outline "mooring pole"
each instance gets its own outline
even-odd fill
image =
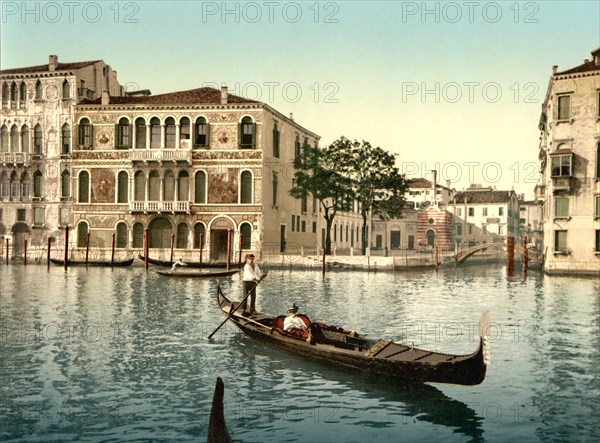
[[[90,239],[90,235],[89,231],[86,235],[86,255],[85,262],[86,268],[87,268],[89,260],[89,255]]]
[[[323,279],[325,278],[326,266],[325,267],[326,249],[324,248],[322,248],[322,275]]]
[[[145,227],[144,234],[144,266],[147,273],[149,266],[148,258],[149,252],[149,229]]]
[[[170,254],[170,262],[173,263],[174,259],[174,248],[175,238],[175,234],[172,234],[171,237]]]
[[[437,243],[436,242],[435,249],[435,267],[437,273],[438,271],[439,255],[439,251]]]
[[[24,239],[24,264],[26,267],[27,263],[27,239]]]
[[[9,240],[7,236],[6,241],[6,265],[10,264],[9,263]]]
[[[527,276],[528,266],[528,251],[527,247],[528,243],[528,239],[527,236],[524,236],[523,243],[522,265],[522,276],[523,280],[526,280]]]
[[[68,267],[68,256],[69,250],[68,252],[69,232],[69,225],[67,224],[65,228],[65,243],[64,262],[64,270],[67,271]]]
[[[227,243],[227,252],[226,269],[229,270],[230,270],[231,255],[231,244],[232,236],[232,232],[229,228],[228,232]]]
[[[51,250],[52,238],[50,235],[48,238],[47,258],[47,270],[49,273],[50,267]]]
[[[114,232],[112,235],[112,242],[111,261],[111,268],[114,264],[115,248],[116,240],[116,235]]]
[[[513,236],[507,236],[507,276],[510,277],[514,276],[514,260],[515,244],[515,240]]]

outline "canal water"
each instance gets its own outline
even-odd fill
[[[293,302],[314,320],[323,320],[375,338],[386,338],[448,353],[470,353],[477,347],[476,324],[483,311],[491,311],[491,364],[483,384],[470,387],[405,382],[350,372],[285,354],[253,341],[228,322],[210,341],[207,337],[223,319],[214,301],[218,282],[232,299],[242,295],[242,283],[239,276],[214,280],[168,279],[138,267],[127,269],[72,268],[65,272],[59,267],[0,265],[0,441],[206,441],[208,418],[217,375],[225,380],[225,420],[235,441],[245,442],[544,441],[599,441],[600,405],[600,282],[596,279],[550,277],[531,271],[527,280],[507,279],[501,264],[412,272],[330,272],[323,281],[318,271],[273,269],[258,288],[258,308],[266,313],[284,313]]]

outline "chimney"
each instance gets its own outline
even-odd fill
[[[49,71],[55,71],[57,68],[58,63],[58,59],[57,55],[49,55]]]
[[[555,74],[557,73],[558,69],[558,65],[553,65],[552,69],[552,73]]]
[[[105,90],[102,91],[101,102],[102,105],[108,105],[110,104],[110,100],[109,91],[105,89]]]
[[[228,102],[228,87],[226,86],[222,86],[221,89],[221,94],[220,103],[223,104],[227,104]]]
[[[586,58],[584,60],[584,64],[588,64],[590,61],[590,59]]]
[[[292,120],[294,120],[293,115],[293,113],[290,113],[290,118],[289,116],[290,120],[294,121]]]

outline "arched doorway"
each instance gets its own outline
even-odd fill
[[[31,233],[28,226],[25,223],[19,222],[14,224],[11,230],[13,237],[13,256],[17,256],[22,254],[24,250],[24,242],[29,240],[31,236]]]
[[[433,247],[435,246],[436,237],[436,233],[433,229],[429,229],[426,231],[427,245]]]
[[[170,248],[171,240],[171,236],[173,232],[173,228],[170,221],[163,217],[159,217],[152,220],[149,225],[149,248],[156,248],[163,249]]]
[[[220,217],[211,224],[210,233],[210,259],[214,261],[225,262],[227,259],[228,231],[234,229],[233,223],[226,218]]]

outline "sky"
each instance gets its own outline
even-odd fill
[[[0,68],[7,69],[48,63],[48,54],[58,54],[59,63],[101,59],[110,64],[127,90],[150,89],[154,94],[227,84],[230,93],[265,102],[321,137],[320,146],[325,146],[341,136],[366,141],[396,154],[398,168],[410,178],[431,176],[431,170],[437,170],[438,182],[460,190],[474,183],[522,193],[530,200],[538,178],[539,118],[553,64],[564,70],[581,64],[600,43],[600,1],[474,1],[438,2],[408,1],[230,1],[69,1],[39,2],[1,1]]]

